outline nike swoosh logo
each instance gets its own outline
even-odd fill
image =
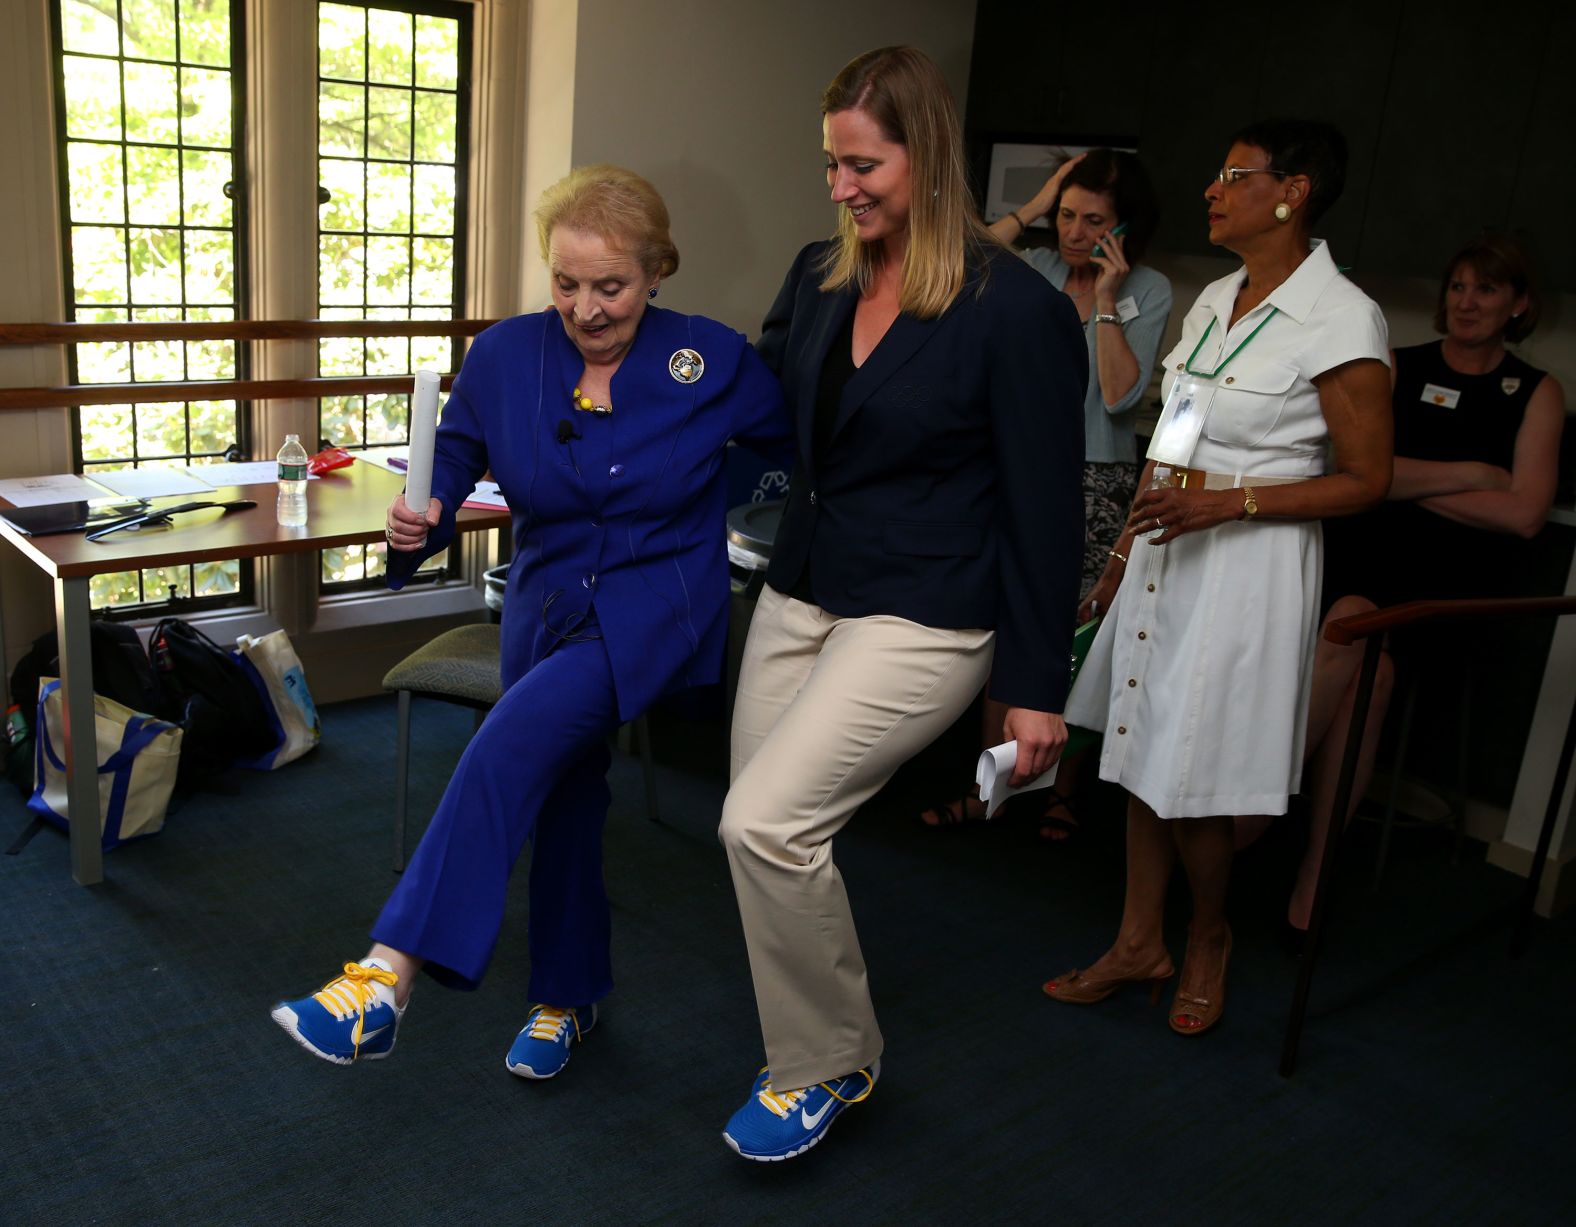
[[[390,1024],[387,1024],[374,1030],[370,1031],[363,1031],[360,1040],[362,1044],[366,1043],[389,1029]]]
[[[811,1130],[816,1128],[837,1100],[829,1097],[812,1117],[807,1109],[801,1109],[801,1122],[804,1129]]]

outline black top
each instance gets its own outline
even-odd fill
[[[834,337],[822,366],[816,397],[812,430],[812,454],[817,468],[824,468],[829,442],[832,436],[838,407],[844,388],[857,369],[852,358],[853,324],[856,311],[851,311],[842,327]],[[813,565],[807,564],[791,594],[795,598],[810,604],[818,604],[814,596]]]
[[[1506,597],[1520,594],[1518,585],[1527,563],[1527,542],[1510,534],[1459,524],[1410,501],[1386,502],[1368,513],[1326,522],[1325,606],[1344,595],[1364,595],[1382,607],[1409,600]],[[1528,401],[1545,374],[1509,352],[1493,371],[1479,375],[1459,373],[1445,364],[1441,341],[1395,350],[1395,456],[1443,462],[1480,461],[1508,469],[1513,467],[1515,442]]]
[[[818,606],[838,616],[894,615],[930,627],[996,629],[992,696],[1012,706],[1060,713],[1068,691],[1070,651],[1083,545],[1083,404],[1088,365],[1085,338],[1070,300],[1005,248],[982,244],[970,255],[968,281],[953,303],[935,320],[900,313],[864,364],[840,378],[826,368],[852,358],[850,329],[858,290],[821,291],[826,242],[802,250],[764,323],[758,350],[780,377],[797,430],[798,460],[766,580],[776,591],[796,595],[809,570]]]
[[[1395,425],[1395,455],[1433,461],[1477,460],[1508,469],[1513,467],[1515,441],[1529,400],[1545,374],[1508,351],[1495,369],[1483,374],[1464,374],[1449,368],[1443,356],[1442,341],[1396,350],[1394,405]]]

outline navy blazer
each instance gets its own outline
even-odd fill
[[[790,594],[809,567],[815,599],[830,612],[844,616],[892,615],[940,628],[996,628],[991,696],[1010,705],[1059,713],[1065,704],[1083,546],[1083,403],[1089,373],[1084,335],[1071,301],[1009,251],[992,245],[977,253],[965,289],[939,318],[925,321],[902,313],[844,388],[834,425],[818,463],[811,446],[820,371],[830,345],[857,302],[858,291],[821,292],[820,266],[830,244],[820,241],[802,249],[766,319],[757,349],[780,378],[797,429],[798,463],[766,578],[774,589]]]
[[[389,554],[388,585],[400,589],[422,560],[452,540],[455,511],[489,467],[511,510],[515,555],[508,578],[502,633],[503,682],[510,685],[592,617],[607,647],[622,720],[632,719],[664,694],[717,681],[722,674],[730,590],[726,559],[724,451],[730,438],[769,448],[782,446],[790,430],[778,382],[741,335],[712,320],[647,306],[630,350],[613,377],[609,416],[573,411],[570,395],[585,365],[554,310],[508,319],[482,332],[472,344],[443,411],[436,441],[431,494],[443,500],[442,519],[421,551]],[[705,365],[698,381],[683,384],[670,370],[670,360],[681,348],[697,351]]]

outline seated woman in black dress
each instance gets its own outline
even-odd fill
[[[1393,351],[1394,480],[1386,503],[1364,515],[1326,523],[1325,598],[1336,598],[1326,620],[1411,600],[1509,597],[1526,569],[1529,540],[1543,528],[1553,501],[1565,407],[1560,382],[1506,349],[1531,335],[1541,313],[1523,251],[1508,237],[1485,236],[1465,244],[1446,264],[1433,322],[1443,339]],[[1286,916],[1293,930],[1307,928],[1364,648],[1336,646],[1319,638],[1307,736],[1312,826]],[[1354,806],[1366,789],[1393,681],[1393,666],[1385,657],[1378,677],[1353,795]],[[1445,627],[1458,669],[1471,670],[1471,647],[1485,639]],[[1238,820],[1238,846],[1255,838],[1268,820]],[[1426,645],[1426,631],[1410,631],[1398,642],[1403,653]]]

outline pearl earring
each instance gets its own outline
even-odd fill
[[[1278,221],[1284,223],[1290,219],[1292,211],[1289,205],[1283,202],[1274,207],[1274,215]]]

